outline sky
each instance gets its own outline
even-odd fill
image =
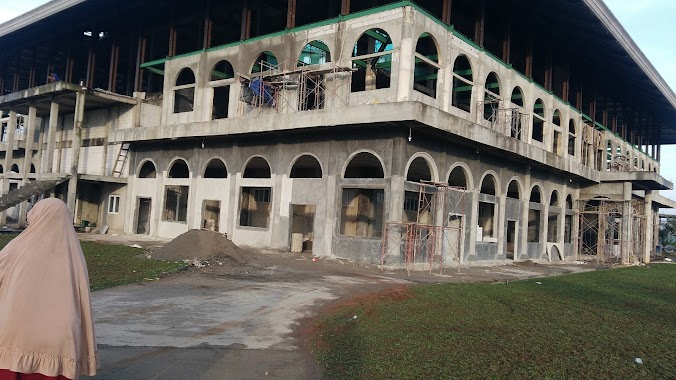
[[[606,4],[672,89],[676,91],[676,0],[604,0]],[[0,0],[0,24],[45,3],[45,0]],[[676,184],[676,146],[663,146],[661,154],[661,174],[667,179]],[[659,192],[663,195],[676,200],[676,190]]]

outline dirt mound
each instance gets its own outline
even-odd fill
[[[230,240],[222,234],[213,231],[192,229],[180,235],[162,247],[152,253],[152,258],[162,260],[181,260],[204,259],[216,258],[226,260],[236,264],[247,264],[249,261],[249,254],[237,246]]]

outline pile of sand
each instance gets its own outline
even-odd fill
[[[244,251],[238,247],[230,240],[222,234],[213,231],[192,229],[180,235],[162,247],[152,253],[152,258],[155,259],[173,261],[199,259],[222,259],[231,263],[240,265],[249,263],[249,255]]]

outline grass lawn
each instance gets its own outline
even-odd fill
[[[122,245],[103,244],[89,241],[81,241],[81,246],[87,262],[91,289],[97,290],[125,284],[142,282],[146,279],[153,279],[163,274],[175,272],[187,267],[185,263],[142,259],[134,257],[144,252],[140,249]],[[7,243],[17,235],[1,234],[0,239],[0,248],[4,247]]]
[[[676,379],[676,265],[659,264],[508,283],[416,286],[401,292],[388,292],[357,300],[320,319],[313,340],[313,349],[329,378],[342,379],[455,379],[478,378],[545,379],[630,379],[635,378]],[[635,358],[642,358],[644,365],[634,364]]]

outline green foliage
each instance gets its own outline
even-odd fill
[[[415,286],[409,299],[359,302],[321,320],[312,343],[318,359],[324,366],[330,379],[423,379],[522,378],[545,379],[596,378],[672,378],[676,371],[676,265],[661,264],[644,267],[626,268],[540,279],[506,283],[453,285]],[[637,357],[644,361],[644,366],[633,363]]]
[[[154,279],[164,274],[180,271],[186,267],[186,263],[151,260],[135,257],[142,253],[141,249],[120,245],[105,244],[87,241],[82,241],[81,245],[87,263],[91,289],[96,290],[132,283],[137,283],[150,279]],[[18,235],[0,235],[0,247],[4,247],[10,240]]]

